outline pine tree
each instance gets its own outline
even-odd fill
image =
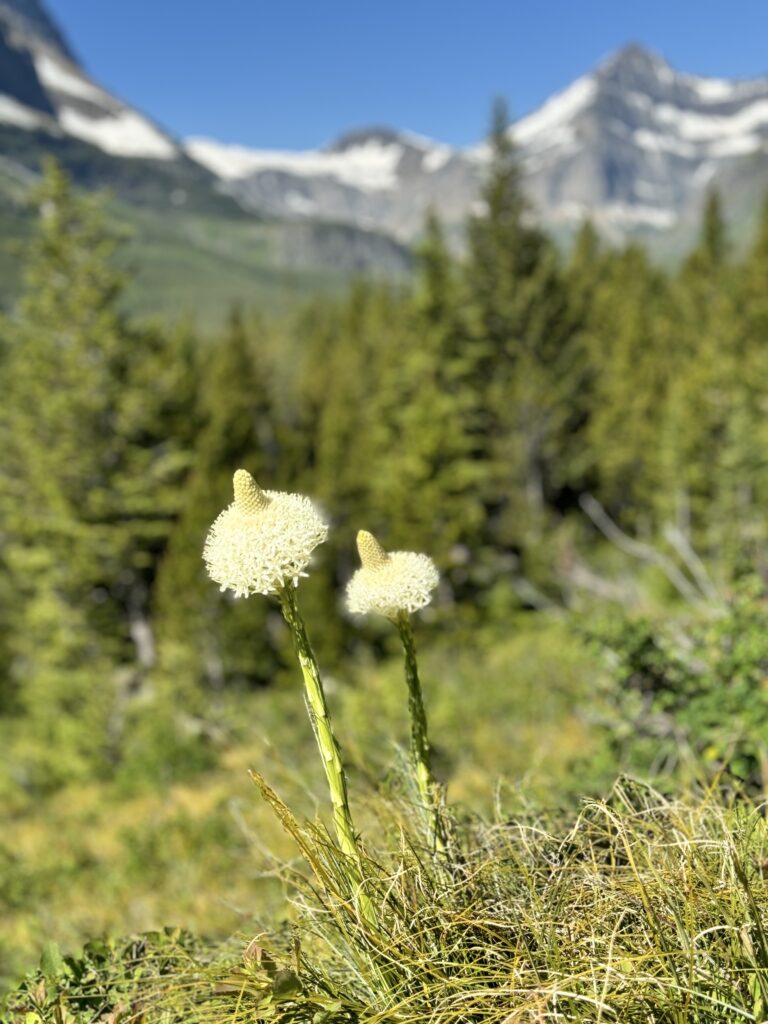
[[[160,671],[172,693],[183,693],[190,709],[203,705],[206,692],[233,683],[262,684],[273,678],[277,657],[266,626],[269,603],[231,599],[219,593],[204,573],[202,550],[206,532],[217,515],[231,500],[233,471],[244,467],[267,488],[275,488],[278,454],[274,415],[268,383],[254,338],[261,334],[258,326],[251,334],[238,311],[233,312],[225,334],[212,345],[204,365],[198,404],[201,423],[195,448],[193,468],[183,494],[183,509],[160,569],[155,604],[161,655]]]
[[[731,488],[720,463],[726,453],[726,440],[730,434],[731,405],[741,388],[737,381],[740,372],[737,363],[733,297],[734,269],[729,262],[729,246],[718,195],[712,191],[705,204],[698,243],[683,264],[672,286],[673,308],[664,326],[669,339],[667,358],[669,380],[665,410],[659,420],[660,442],[658,450],[662,474],[655,508],[658,519],[673,523],[703,554],[720,558],[725,539],[720,529],[733,514],[725,509],[732,504],[728,494]]]
[[[715,510],[721,523],[720,534],[734,572],[766,567],[766,542],[768,538],[765,510],[768,503],[768,465],[765,454],[768,449],[768,428],[766,424],[765,382],[768,377],[768,300],[765,283],[768,278],[768,195],[764,204],[753,244],[740,266],[734,267],[724,283],[728,317],[728,371],[720,383],[728,386],[720,391],[727,410],[727,425],[719,440],[718,475],[721,493]]]
[[[595,382],[597,367],[592,360],[596,348],[593,339],[595,302],[614,254],[605,249],[593,224],[587,219],[576,235],[565,274],[572,334],[567,351],[571,363],[563,368],[562,379],[567,382],[568,394],[564,398],[556,441],[557,455],[553,461],[552,478],[559,504],[565,511],[583,492],[592,490],[596,487],[595,462],[589,449],[588,423],[595,403]]]
[[[395,546],[430,551],[446,570],[456,558],[463,564],[469,551],[478,545],[483,513],[477,495],[479,465],[475,457],[476,425],[480,416],[468,352],[468,333],[463,318],[462,288],[457,267],[447,248],[439,220],[432,214],[428,217],[423,241],[417,253],[418,275],[396,355],[382,370],[372,441],[372,462],[377,469],[370,479],[371,526]],[[457,570],[452,577],[462,577],[463,569]]]
[[[187,340],[181,332],[170,341],[157,331],[129,328],[118,309],[124,278],[113,266],[118,238],[107,224],[98,200],[77,198],[62,171],[50,164],[35,198],[41,216],[25,262],[23,295],[5,326],[8,347],[4,367],[6,398],[0,416],[0,437],[5,455],[5,471],[0,481],[0,506],[7,564],[14,597],[11,643],[21,712],[28,717],[30,742],[18,767],[31,784],[45,785],[104,766],[118,756],[123,706],[136,683],[135,668],[147,668],[154,655],[148,608],[155,567],[178,506],[177,490],[184,464],[183,415],[187,397]]]
[[[490,531],[488,542],[491,546],[519,549],[529,542],[535,543],[545,526],[552,482],[552,467],[564,421],[572,360],[570,348],[573,332],[566,289],[555,246],[536,226],[523,191],[521,169],[509,135],[506,108],[501,102],[495,107],[491,137],[492,160],[488,180],[483,191],[484,211],[469,220],[469,258],[465,272],[472,319],[471,353],[475,361],[475,383],[484,412],[481,456],[487,468],[482,496]]]
[[[377,514],[371,500],[371,482],[380,471],[375,458],[381,427],[381,407],[384,383],[392,378],[388,366],[401,364],[402,347],[406,339],[406,306],[401,295],[389,287],[358,281],[343,300],[313,306],[313,322],[304,321],[306,349],[301,369],[298,403],[300,414],[294,433],[305,443],[304,471],[297,475],[304,491],[321,502],[335,526],[327,542],[318,553],[317,564],[305,586],[303,603],[308,613],[338,604],[340,591],[358,564],[354,541],[357,530],[368,525]],[[315,639],[318,655],[327,662],[337,658],[350,631],[341,616],[335,616]],[[387,521],[397,520],[397,508],[385,500]]]
[[[669,376],[665,340],[658,328],[665,298],[664,277],[651,267],[643,250],[632,245],[607,262],[600,286],[595,291],[586,339],[593,381],[586,435],[586,448],[591,464],[587,469],[597,484],[597,496],[626,527],[637,528],[652,506],[659,485],[657,451],[659,417],[664,405]]]

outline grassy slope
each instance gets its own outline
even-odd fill
[[[333,269],[303,270],[278,269],[276,251],[279,240],[279,226],[260,223],[249,219],[235,220],[170,211],[164,214],[121,206],[117,211],[118,218],[126,224],[132,233],[124,255],[133,276],[125,298],[129,310],[140,315],[156,315],[173,319],[190,314],[203,329],[219,326],[234,304],[272,314],[287,312],[308,295],[342,290],[349,275]]]
[[[263,873],[272,852],[285,861],[292,849],[247,777],[248,767],[259,769],[296,811],[310,816],[327,801],[297,678],[295,689],[269,691],[241,697],[223,716],[232,726],[219,769],[186,784],[128,794],[97,783],[63,792],[43,803],[0,813],[0,881],[0,909],[4,923],[0,952],[0,976],[7,978],[33,963],[49,939],[72,951],[87,938],[104,933],[121,934],[169,925],[184,925],[205,934],[253,933],[262,924],[273,926],[287,911],[281,888]],[[550,624],[495,644],[484,654],[432,646],[424,639],[422,669],[439,769],[449,781],[450,800],[472,813],[493,809],[497,780],[506,776],[505,806],[512,810],[529,797],[545,802],[570,799],[573,769],[596,737],[578,709],[589,692],[597,670],[591,658],[561,626]],[[398,659],[378,667],[359,668],[354,682],[327,681],[337,731],[351,765],[356,816],[362,832],[375,835],[379,823],[369,817],[370,784],[387,786],[388,770],[400,757],[394,743],[408,744],[405,688]]]
[[[310,294],[341,291],[349,279],[349,274],[335,269],[278,269],[275,251],[279,243],[279,227],[245,219],[240,221],[209,215],[149,211],[113,203],[112,214],[116,223],[125,227],[129,236],[122,256],[132,275],[124,300],[128,312],[176,320],[189,315],[202,330],[218,328],[235,304],[270,315],[287,313]],[[31,220],[22,208],[3,194],[0,182],[0,308],[9,308],[20,286],[20,245],[31,231]]]
[[[0,309],[8,309],[19,289],[19,243],[28,237],[32,228],[32,213],[25,205],[30,186],[35,183],[41,153],[53,151],[84,189],[111,190],[110,214],[115,223],[125,228],[128,239],[123,258],[132,271],[126,298],[128,312],[176,320],[189,316],[204,330],[219,327],[235,304],[267,314],[284,314],[311,294],[341,291],[349,281],[352,271],[335,258],[328,243],[343,230],[333,225],[320,229],[322,261],[306,266],[300,261],[313,259],[293,238],[291,226],[264,222],[239,210],[232,200],[216,194],[201,169],[188,162],[166,166],[150,161],[117,161],[84,144],[23,132],[14,132],[0,128]],[[183,206],[174,206],[173,196],[179,192],[187,197]]]

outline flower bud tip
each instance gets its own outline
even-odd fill
[[[389,556],[373,535],[369,531],[360,530],[357,535],[357,546],[361,564],[364,568],[371,569],[375,569],[383,567],[389,561]]]
[[[244,514],[254,514],[265,510],[269,504],[269,498],[261,489],[249,472],[243,469],[238,469],[233,476],[234,504],[238,511]]]

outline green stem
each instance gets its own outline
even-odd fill
[[[306,704],[320,752],[330,792],[336,836],[341,850],[354,861],[362,880],[362,866],[349,805],[346,779],[339,746],[334,734],[319,670],[296,599],[295,588],[288,583],[279,594],[282,612],[291,632],[304,681]]]
[[[425,808],[429,811],[431,837],[436,850],[442,852],[446,850],[446,838],[439,805],[439,788],[432,772],[426,713],[418,670],[415,641],[409,614],[401,610],[395,620],[400,634],[405,656],[405,674],[408,691],[408,701],[411,726],[411,757],[419,792]]]

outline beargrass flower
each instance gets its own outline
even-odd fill
[[[447,836],[443,819],[441,790],[432,772],[427,720],[418,668],[416,649],[410,614],[426,606],[439,580],[438,570],[427,555],[411,552],[386,552],[373,535],[365,530],[357,534],[357,544],[361,565],[347,586],[347,603],[350,611],[363,614],[374,612],[385,616],[396,624],[403,647],[405,675],[411,728],[410,756],[418,791],[429,821],[430,838],[434,850],[443,853],[447,848]]]
[[[309,564],[314,549],[327,538],[328,527],[311,501],[302,495],[262,490],[247,470],[239,469],[233,476],[234,500],[218,517],[211,526],[206,539],[203,554],[208,573],[223,591],[230,590],[239,598],[255,594],[278,594],[288,582],[295,586]]]
[[[347,586],[347,604],[351,612],[360,614],[377,613],[394,620],[401,612],[412,613],[428,605],[440,577],[432,560],[424,554],[400,551],[387,553],[372,534],[366,531],[360,531],[357,536],[357,545],[362,567],[353,575]]]
[[[262,490],[246,470],[238,469],[233,478],[234,500],[214,521],[206,538],[203,555],[208,573],[222,591],[231,590],[240,598],[255,594],[274,595],[278,600],[292,639],[304,682],[305,701],[327,779],[338,845],[348,859],[351,880],[357,893],[356,898],[368,923],[376,925],[376,916],[370,899],[363,888],[364,873],[348,799],[347,782],[339,745],[334,733],[319,669],[297,601],[296,586],[308,565],[315,547],[327,538],[328,527],[311,501],[302,495]]]

